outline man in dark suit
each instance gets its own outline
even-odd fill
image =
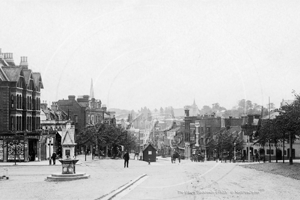
[[[51,157],[53,161],[53,165],[55,165],[56,157],[57,156],[55,152],[54,151]]]
[[[129,154],[127,150],[123,156],[124,162],[124,168],[127,167],[128,169],[129,158]]]

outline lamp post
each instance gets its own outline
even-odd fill
[[[199,147],[199,133],[198,129],[200,125],[199,121],[195,121],[196,133],[196,142],[195,146],[198,147]]]
[[[234,164],[236,160],[236,143],[234,141]]]
[[[51,137],[48,137],[49,141],[48,143],[49,149],[49,165],[51,165],[51,146],[53,146],[52,139]]]
[[[289,151],[289,164],[292,165],[293,164],[292,153],[292,136],[290,131],[289,136],[289,142],[290,146]]]
[[[248,139],[247,143],[248,149],[248,162],[250,162],[251,161],[250,156],[250,137],[248,134]]]

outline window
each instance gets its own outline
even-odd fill
[[[87,118],[87,123],[90,123],[90,115],[88,115]]]
[[[12,94],[11,96],[11,108],[14,108],[15,104],[14,96]]]
[[[94,124],[94,115],[91,115],[91,124]]]
[[[272,148],[270,152],[270,149],[267,149],[267,154],[269,154],[273,155],[274,154],[274,150]]]
[[[13,116],[11,118],[11,130],[15,130],[15,121],[13,120],[15,120]]]
[[[74,122],[77,123],[78,123],[78,115],[74,115]]]

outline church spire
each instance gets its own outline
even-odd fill
[[[94,98],[94,94],[93,83],[93,79],[91,79],[91,84],[90,93],[90,97],[91,99]]]

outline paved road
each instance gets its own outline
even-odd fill
[[[274,199],[299,199],[298,195],[300,190],[300,186],[299,181],[281,176],[266,173],[244,168],[235,163],[224,163],[208,162],[204,163],[182,162],[184,163],[172,165],[171,163],[157,164],[157,169],[152,168],[147,171],[148,178],[137,186],[131,191],[125,191],[121,199],[124,200],[134,200],[167,199]]]
[[[233,163],[218,163],[214,162],[196,163],[187,160],[180,163],[172,164],[169,159],[159,159],[158,162],[149,164],[145,162],[130,159],[129,168],[123,168],[123,160],[101,160],[95,161],[89,160],[86,162],[82,161],[77,167],[77,172],[85,172],[91,175],[91,179],[66,182],[47,182],[43,180],[51,173],[61,171],[61,166],[3,166],[9,168],[10,181],[0,181],[0,190],[1,194],[0,199],[99,199],[124,185],[130,181],[143,174],[147,174],[147,178],[130,190],[125,191],[115,198],[128,200],[147,199],[232,199],[296,199],[300,189],[299,181],[277,175],[270,174],[250,169],[246,169]]]

